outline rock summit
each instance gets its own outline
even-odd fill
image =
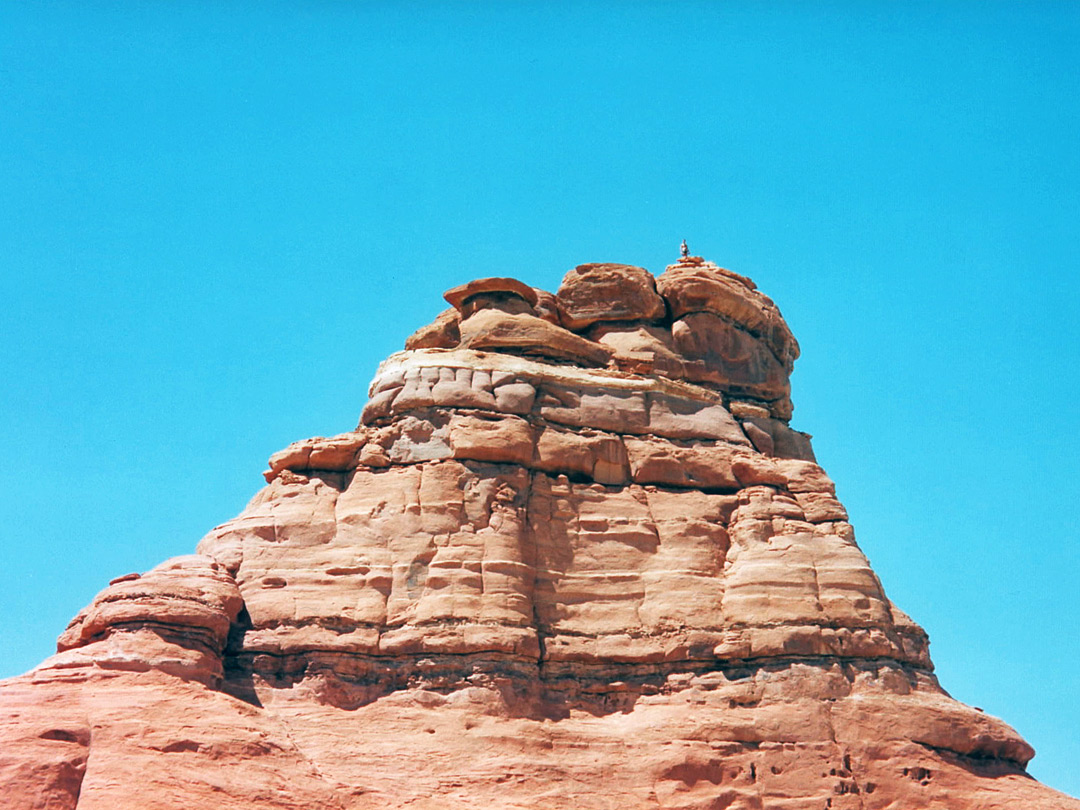
[[[468,808],[894,810],[904,808],[1080,810],[1080,803],[1037,783],[1024,769],[1034,750],[1006,723],[950,698],[934,677],[926,633],[889,600],[860,548],[832,482],[815,460],[809,435],[793,429],[789,377],[800,348],[776,306],[748,278],[687,255],[655,278],[644,268],[600,262],[573,268],[554,295],[511,278],[478,279],[446,292],[450,307],[380,365],[356,430],[300,441],[271,457],[264,487],[239,516],[212,530],[191,554],[112,581],[60,634],[57,654],[23,676],[0,682],[0,805],[15,810]]]

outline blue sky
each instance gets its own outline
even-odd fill
[[[623,261],[661,272],[685,236],[694,251],[753,278],[779,304],[804,349],[794,377],[795,426],[808,431],[852,516],[859,540],[893,599],[929,631],[940,678],[951,694],[1009,720],[1039,751],[1030,772],[1055,787],[1080,795],[1080,638],[1077,452],[1080,176],[1080,5],[1062,3],[491,3],[0,3],[0,444],[0,560],[0,678],[25,671],[50,653],[57,634],[110,578],[189,551],[207,530],[237,513],[260,486],[266,456],[296,439],[353,428],[376,364],[443,307],[441,291],[477,276],[508,274],[553,291],[568,268],[586,261]]]

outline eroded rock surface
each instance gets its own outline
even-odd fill
[[[90,810],[133,808],[808,808],[1080,808],[1080,803],[1034,782],[1024,770],[1034,751],[1007,724],[949,698],[934,676],[925,632],[889,601],[858,545],[832,481],[816,463],[808,435],[792,429],[788,378],[799,349],[775,305],[747,279],[689,256],[655,279],[641,267],[582,264],[553,295],[508,278],[478,279],[446,293],[452,307],[380,366],[356,430],[298,442],[271,457],[265,487],[239,516],[208,533],[194,554],[112,582],[61,634],[57,654],[28,674],[0,683],[0,778],[4,807]]]

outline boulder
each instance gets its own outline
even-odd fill
[[[654,277],[646,269],[629,265],[606,263],[594,263],[577,266],[566,274],[556,295],[563,325],[574,331],[581,331],[593,324],[602,321],[655,321],[663,318],[666,312],[663,299],[657,294]]]

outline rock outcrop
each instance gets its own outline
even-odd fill
[[[341,435],[298,442],[271,457],[265,487],[239,516],[207,534],[195,554],[113,582],[63,631],[54,658],[0,686],[0,804],[6,807],[93,810],[188,808],[862,808],[1080,808],[1080,803],[1035,782],[1024,769],[1034,750],[1005,723],[949,698],[934,678],[925,632],[890,601],[860,550],[832,482],[815,461],[809,436],[791,428],[790,372],[800,349],[775,305],[746,278],[688,256],[655,279],[643,268],[595,263],[572,269],[555,296],[506,277],[476,280],[446,293],[449,309],[380,366],[357,429]]]

